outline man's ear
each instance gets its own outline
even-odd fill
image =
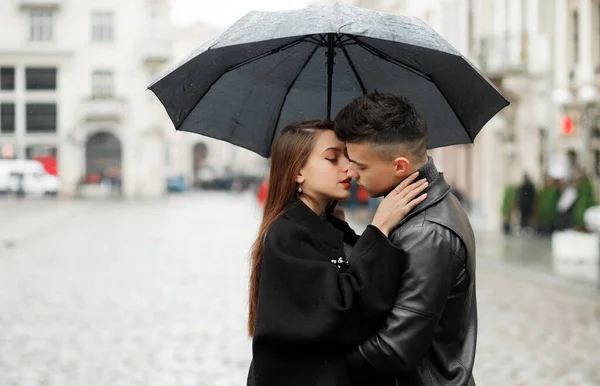
[[[395,171],[394,172],[396,176],[402,178],[408,175],[408,174],[410,170],[410,162],[407,158],[403,157],[399,157],[393,160],[393,162],[395,167]]]

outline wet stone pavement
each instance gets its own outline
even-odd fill
[[[0,386],[43,386],[208,385],[213,386],[244,385],[251,352],[245,329],[247,285],[247,253],[256,231],[260,213],[250,196],[206,193],[167,197],[163,200],[143,202],[55,201],[0,201],[0,382]],[[538,274],[533,265],[522,269],[505,264],[500,252],[514,254],[530,254],[529,249],[507,251],[501,237],[485,235],[479,239],[478,292],[480,315],[480,332],[475,374],[478,385],[600,385],[600,297],[593,287],[585,289]],[[533,250],[541,250],[532,240]]]

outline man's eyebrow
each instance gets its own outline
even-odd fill
[[[344,154],[345,156],[350,162],[359,166],[362,167],[366,166],[366,165],[357,161],[351,159],[348,153],[347,148],[344,149]]]
[[[357,165],[361,167],[365,167],[366,165],[357,161],[350,159],[347,155],[346,157],[350,162]]]

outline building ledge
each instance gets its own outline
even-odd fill
[[[166,39],[146,38],[142,43],[142,61],[146,64],[162,64],[166,63],[170,61],[172,56],[172,45],[170,40]]]
[[[44,8],[45,9],[59,9],[63,4],[64,0],[14,0],[18,7],[23,10]]]
[[[58,46],[52,42],[27,42],[18,46],[0,48],[0,54],[4,55],[33,56],[41,56],[64,57],[73,56],[76,52],[72,49]]]
[[[110,98],[105,98],[87,97],[82,100],[81,105],[81,120],[85,122],[122,122],[125,117],[126,101],[122,98],[118,98],[114,97]]]

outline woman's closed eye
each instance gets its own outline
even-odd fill
[[[326,158],[326,160],[327,160],[334,164],[338,162],[338,158]]]

